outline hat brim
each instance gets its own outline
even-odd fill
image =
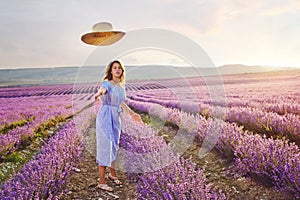
[[[108,32],[93,32],[82,35],[81,39],[84,43],[97,46],[103,46],[110,45],[116,42],[122,38],[125,34],[124,32],[118,31],[110,31]]]

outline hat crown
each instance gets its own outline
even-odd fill
[[[112,25],[110,23],[106,22],[102,22],[95,24],[93,27],[93,31],[96,32],[112,31],[113,29]]]

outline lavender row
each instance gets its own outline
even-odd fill
[[[9,131],[5,134],[0,134],[0,155],[2,156],[11,152],[27,143],[38,134],[44,134],[39,130],[41,129],[43,130],[45,126],[52,126],[58,122],[63,121],[66,117],[71,116],[72,110],[66,107],[67,103],[63,101],[60,103],[56,103],[58,99],[52,99],[52,101],[48,100],[47,104],[43,105],[44,101],[37,101],[36,106],[29,111],[29,115],[33,117],[33,121],[30,122],[25,125],[17,127]],[[22,106],[26,107],[29,103],[29,105],[33,104],[35,99],[30,100],[32,101],[27,101],[23,102]],[[11,112],[16,111],[16,113],[21,112],[16,110],[11,110]]]
[[[39,129],[44,129],[45,126],[52,126],[57,123],[65,120],[66,114],[60,111],[56,111],[54,112],[44,112],[32,122],[31,122],[24,126],[15,128],[4,135],[0,134],[0,161],[2,160],[1,157],[6,155],[23,146],[26,146],[38,133],[41,137],[44,133]]]
[[[21,126],[29,122],[31,118],[36,116],[35,113],[42,109],[46,109],[47,108],[51,110],[59,108],[62,109],[68,109],[72,107],[75,113],[79,111],[86,105],[86,101],[90,101],[92,99],[91,95],[85,94],[75,94],[73,95],[66,95],[43,97],[38,97],[32,96],[34,97],[12,98],[1,98],[1,104],[0,119],[1,117],[0,126],[0,131],[7,127],[13,128],[17,126]]]
[[[58,197],[63,191],[70,176],[73,172],[73,168],[77,165],[81,158],[84,149],[83,134],[87,128],[89,117],[87,117],[86,113],[82,113],[82,114],[66,124],[55,136],[50,139],[48,143],[44,145],[40,152],[35,159],[29,162],[25,165],[20,173],[5,183],[0,191],[0,195],[1,199],[58,199]]]
[[[199,199],[222,200],[227,199],[225,195],[222,191],[216,192],[214,190],[208,182],[207,184],[206,178],[202,170],[198,168],[195,164],[182,158],[180,160],[175,162],[168,166],[152,173],[148,173],[140,177],[139,181],[137,185],[137,190],[139,194],[137,199],[164,199],[168,200],[179,199],[187,200],[192,199]]]
[[[13,98],[18,97],[16,98],[23,97],[28,97],[39,96],[43,94],[46,96],[47,95],[52,95],[58,93],[56,92],[65,91],[71,89],[73,85],[71,84],[66,84],[64,85],[51,85],[45,86],[47,85],[41,86],[22,87],[8,88],[1,88],[0,91],[0,97],[7,98]]]
[[[138,199],[220,199],[227,199],[221,191],[215,192],[213,188],[207,182],[202,169],[197,168],[197,166],[189,161],[182,158],[168,145],[166,143],[162,137],[157,135],[157,132],[150,127],[138,124],[131,120],[128,115],[121,120],[127,125],[122,128],[122,133],[120,143],[121,148],[118,153],[118,162],[132,176],[139,174],[137,185]]]
[[[261,134],[265,134],[269,137],[278,137],[280,138],[285,137],[294,142],[298,145],[300,145],[300,115],[289,114],[281,115],[271,112],[266,112],[262,110],[257,108],[247,107],[232,107],[230,108],[226,108],[226,120],[230,122],[235,122],[241,125],[244,125],[246,128]],[[211,116],[219,109],[225,113],[225,109],[221,107],[215,106],[211,106],[207,104],[198,104],[197,102],[169,100],[151,99],[137,98],[136,96],[132,98],[135,100],[137,99],[140,101],[155,103],[168,107],[182,109],[187,112],[199,112],[203,115],[207,116]]]
[[[299,101],[298,99],[294,99],[290,97],[281,97],[277,96],[276,98],[272,97],[269,98],[265,97],[254,99],[250,97],[243,97],[235,96],[235,98],[226,97],[226,105],[229,107],[247,107],[258,108],[263,110],[266,112],[272,112],[277,113],[281,115],[287,114],[289,113],[297,115],[300,115],[300,108]]]
[[[291,80],[285,80],[284,82],[280,82],[272,80],[271,82],[257,83],[252,84],[248,83],[243,85],[237,84],[227,84],[225,80],[223,87],[221,85],[217,91],[212,90],[208,90],[209,83],[202,85],[194,81],[191,82],[183,87],[178,83],[183,81],[179,79],[177,80],[173,80],[174,84],[170,84],[170,81],[161,81],[158,83],[141,82],[138,84],[134,84],[136,88],[151,85],[157,85],[157,87],[152,86],[148,89],[140,90],[129,90],[127,94],[131,95],[132,94],[138,97],[149,99],[170,100],[186,99],[190,101],[200,102],[198,104],[220,105],[224,105],[224,103],[214,99],[214,94],[223,91],[223,101],[226,101],[226,106],[230,107],[235,106],[245,106],[259,108],[269,112],[275,112],[279,114],[284,114],[289,113],[296,114],[300,114],[300,107],[298,102],[300,101],[298,89],[294,82],[289,87],[286,82]]]
[[[45,96],[49,97],[50,96],[61,95],[82,94],[91,94],[95,92],[96,86],[95,84],[63,84],[59,85],[39,86],[24,87],[8,88],[1,88],[0,91],[0,98],[13,98],[40,96],[39,97]]]
[[[1,108],[0,115],[1,119],[0,124],[0,131],[4,126],[8,126],[12,123],[16,122],[20,120],[28,120],[30,117],[35,116],[34,113],[41,109],[47,109],[45,108],[54,109],[59,108],[64,109],[68,109],[73,106],[74,113],[78,112],[85,106],[87,101],[93,100],[91,94],[76,94],[72,95],[62,95],[58,96],[40,97],[35,97],[13,98],[1,98]]]
[[[287,143],[289,142],[277,139],[265,138],[257,134],[246,131],[234,124],[225,122],[221,120],[210,118],[206,120],[203,116],[197,115],[197,116],[185,113],[176,109],[166,108],[156,104],[128,100],[129,105],[130,105],[141,111],[154,113],[163,119],[171,121],[191,133],[196,130],[200,140],[204,141],[206,136],[213,136],[212,140],[217,139],[215,146],[216,149],[230,160],[234,159],[235,163],[240,167],[242,173],[250,175],[255,175],[259,177],[268,178],[273,184],[275,188],[291,195],[296,198],[300,198],[300,190],[299,186],[300,180],[300,151],[297,145]],[[196,125],[196,129],[192,128]]]
[[[269,137],[278,137],[280,138],[285,137],[291,141],[296,143],[299,147],[300,143],[300,116],[292,114],[279,115],[275,113],[269,112],[265,112],[260,109],[256,108],[240,107],[231,107],[228,111],[226,118],[228,122],[235,122],[242,125],[246,126],[246,128],[254,131],[258,133],[267,135]]]
[[[12,100],[12,105],[7,105],[6,107],[8,110],[6,115],[10,115],[12,113],[16,113],[20,115],[25,112],[27,112],[26,118],[30,116],[33,120],[22,126],[17,127],[9,131],[5,134],[0,134],[0,155],[3,156],[25,145],[29,142],[38,134],[44,134],[39,130],[44,128],[46,126],[54,126],[57,122],[64,121],[66,117],[70,117],[73,113],[72,112],[76,113],[83,109],[87,103],[91,102],[91,97],[89,101],[86,99],[90,96],[83,95],[75,96],[72,108],[71,105],[70,96],[64,96],[60,97],[58,102],[58,97],[54,97],[45,99],[30,98],[19,100],[19,102],[14,108],[13,106],[16,102]],[[23,110],[19,108],[21,107],[28,108]]]
[[[35,117],[37,112],[42,109],[47,109],[52,110],[58,108],[66,108],[70,106],[71,106],[71,100],[70,96],[64,96],[60,97],[50,97],[46,98],[36,97],[31,97],[11,99],[1,99],[1,108],[0,114],[1,118],[0,127],[8,126],[12,123],[16,122],[20,120],[27,120],[32,117]]]
[[[178,103],[179,101],[182,102],[186,100],[200,104],[214,105],[218,105],[230,107],[248,107],[259,108],[267,112],[274,112],[283,115],[289,113],[299,115],[300,111],[299,99],[295,97],[291,96],[282,96],[276,95],[276,97],[271,96],[266,98],[265,94],[263,95],[259,95],[255,94],[249,95],[242,95],[236,92],[234,93],[227,91],[229,94],[224,95],[223,99],[219,100],[215,99],[212,99],[212,96],[208,94],[205,90],[205,88],[200,88],[205,91],[199,89],[195,88],[195,91],[188,92],[182,88],[176,88],[176,95],[171,89],[150,90],[132,91],[128,92],[128,96],[133,99],[143,101],[157,103],[163,101],[169,101]]]

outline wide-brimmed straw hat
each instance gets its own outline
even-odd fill
[[[95,24],[92,29],[93,31],[89,33],[82,35],[81,39],[84,43],[92,45],[101,46],[110,45],[116,42],[122,38],[125,34],[125,32],[119,31],[115,31],[110,23],[106,22],[101,22],[96,24]]]

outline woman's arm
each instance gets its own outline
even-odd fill
[[[105,89],[107,88],[100,88],[97,92],[94,97],[95,97],[95,100],[99,100],[99,97],[104,94],[105,94],[107,90]]]
[[[122,109],[127,113],[136,121],[140,123],[144,123],[143,122],[140,115],[131,110],[125,102],[122,102],[121,105]]]

